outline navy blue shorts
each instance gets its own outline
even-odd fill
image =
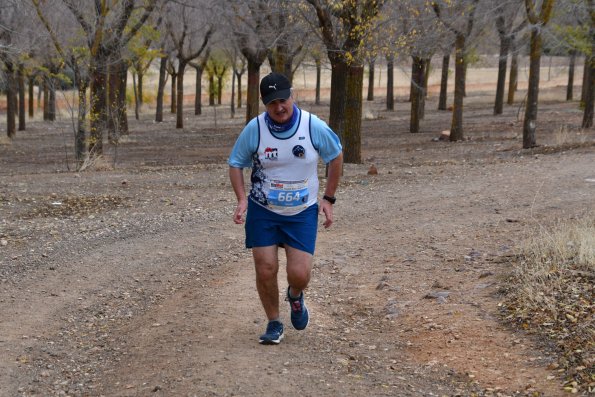
[[[285,244],[299,250],[314,254],[315,246],[317,235],[318,211],[318,204],[314,204],[298,214],[289,216],[277,214],[263,207],[249,199],[245,225],[246,235],[246,248],[262,247]]]

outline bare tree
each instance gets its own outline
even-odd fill
[[[154,13],[148,20],[146,24],[140,29],[138,34],[128,44],[129,60],[134,81],[137,79],[134,90],[135,104],[135,115],[138,120],[139,108],[144,102],[144,77],[155,59],[161,55],[160,42],[161,36],[159,30],[162,26],[163,19],[161,14],[156,18]]]
[[[175,49],[175,56],[177,59],[177,95],[176,128],[183,128],[183,117],[184,77],[186,66],[193,60],[200,56],[206,49],[213,32],[213,28],[204,9],[199,9],[196,5],[188,6],[183,3],[172,3],[167,4],[166,11],[166,29]]]
[[[576,62],[577,52],[576,50],[571,50],[569,56],[569,67],[568,80],[566,94],[566,100],[570,102],[573,98],[574,79]]]
[[[325,45],[332,69],[331,82],[330,127],[339,134],[344,145],[345,163],[361,163],[361,128],[363,73],[363,65],[365,54],[365,44],[372,31],[377,25],[377,17],[385,1],[369,0],[355,2],[348,0],[337,1],[319,0],[307,0],[312,6],[317,16],[320,34]]]
[[[387,79],[386,102],[386,110],[394,111],[395,96],[394,95],[394,83],[395,85],[394,76],[394,53],[387,53],[385,56],[387,68]]]
[[[296,11],[296,4],[291,2],[283,1],[279,1],[275,13],[270,15],[269,22],[273,28],[279,35],[267,56],[272,71],[281,73],[287,76],[290,81],[293,81],[293,76],[295,71],[300,65],[307,53],[304,49],[310,46],[311,37],[311,32],[306,24]]]
[[[260,69],[269,52],[284,35],[283,30],[277,31],[271,21],[275,19],[279,10],[283,10],[282,0],[251,0],[240,2],[228,0],[231,5],[229,18],[233,21],[234,37],[237,41],[237,46],[246,59],[248,74],[246,108],[246,123],[259,114],[259,95]]]
[[[519,12],[522,8],[521,0],[509,2],[503,2],[498,5],[496,9],[496,16],[495,23],[500,41],[500,49],[498,61],[498,73],[496,94],[494,108],[494,115],[502,114],[503,110],[504,96],[508,56],[511,46],[511,42],[514,38],[526,25],[526,18],[522,19],[515,28],[514,24],[518,17]]]
[[[118,2],[113,2],[106,0],[62,0],[65,5],[76,19],[84,33],[90,56],[89,68],[90,72],[90,126],[89,151],[91,156],[98,156],[103,154],[103,139],[104,133],[107,129],[108,114],[107,90],[108,70],[110,63],[121,60],[120,51],[135,35],[154,10],[157,0],[130,0]]]
[[[177,72],[178,68],[176,67],[177,63],[177,58],[172,58],[173,54],[170,53],[170,55],[167,60],[166,64],[166,70],[167,74],[171,77],[170,92],[170,114],[177,114],[177,80],[178,74]]]
[[[509,46],[510,44],[509,54],[511,54],[511,61],[510,68],[508,89],[507,102],[508,105],[512,105],[514,102],[515,94],[517,89],[518,81],[518,68],[519,64],[518,60],[519,48],[521,47],[517,41],[516,36],[512,35],[510,39]]]
[[[202,115],[202,77],[208,61],[210,57],[210,47],[205,50],[205,51],[197,60],[189,62],[189,65],[193,67],[196,73],[195,86],[195,92],[194,115]]]
[[[471,34],[473,29],[475,14],[479,0],[464,0],[457,4],[458,7],[449,11],[454,11],[449,19],[445,16],[443,10],[447,8],[441,2],[435,1],[432,5],[435,12],[440,21],[455,35],[455,82],[453,112],[450,134],[450,141],[458,141],[463,139],[463,100],[465,93],[465,81],[467,57],[467,40]]]
[[[589,37],[591,46],[590,47],[590,52],[588,56],[588,63],[585,64],[588,68],[588,78],[585,85],[586,87],[586,92],[584,104],[584,111],[582,125],[583,128],[589,128],[593,126],[594,109],[595,99],[595,8],[592,0],[585,0],[590,18]],[[587,73],[586,69],[584,73]]]
[[[19,16],[19,10],[15,1],[7,1],[0,9],[0,61],[3,67],[6,80],[7,108],[7,137],[14,138],[16,134],[17,98],[17,70],[19,51],[17,43],[17,31]]]
[[[61,1],[43,2],[32,0],[39,19],[45,27],[54,48],[64,63],[70,67],[74,74],[74,84],[77,88],[78,94],[78,103],[75,139],[75,157],[79,168],[84,162],[87,150],[86,142],[88,130],[86,117],[88,113],[87,92],[89,85],[89,71],[88,66],[90,60],[86,52],[80,50],[85,44],[84,39],[77,32],[77,23],[73,16],[69,13]],[[44,104],[44,118],[49,111]],[[48,84],[43,83],[43,87],[47,88]]]
[[[158,82],[158,89],[156,99],[156,109],[155,122],[163,122],[163,105],[164,93],[167,77],[167,68],[168,58],[165,54],[160,57],[160,64]]]
[[[536,146],[536,135],[535,137],[537,115],[541,57],[542,47],[542,28],[546,25],[550,18],[555,0],[544,0],[541,4],[541,9],[538,11],[534,0],[525,0],[525,5],[527,14],[527,18],[530,24],[531,36],[530,63],[528,89],[523,127],[523,149],[531,148]]]
[[[400,2],[398,19],[401,28],[399,41],[404,53],[411,57],[411,72],[410,95],[411,108],[410,125],[410,133],[416,133],[420,131],[420,120],[424,118],[425,110],[425,100],[427,93],[427,86],[430,64],[432,56],[440,47],[445,37],[451,36],[450,32],[445,32],[442,24],[436,21],[434,13],[424,2],[416,0]]]
[[[223,51],[231,67],[232,81],[230,105],[231,118],[235,117],[236,105],[236,90],[238,99],[237,102],[238,109],[241,105],[241,76],[245,70],[246,62],[245,58],[242,57],[237,45],[234,41],[227,41],[223,47]],[[236,80],[237,82],[237,90],[236,87]]]
[[[441,77],[438,106],[438,110],[447,110],[447,102],[448,82],[450,61],[452,48],[452,43],[444,53],[442,57]]]

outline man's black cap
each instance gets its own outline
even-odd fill
[[[288,99],[291,94],[291,84],[287,77],[282,74],[273,72],[264,77],[261,81],[260,86],[260,91],[262,102],[266,105],[275,100],[280,99]]]

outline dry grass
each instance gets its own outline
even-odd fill
[[[113,170],[113,165],[103,156],[87,156],[81,165],[78,171],[83,172],[87,170],[100,171],[106,171]]]
[[[12,144],[12,140],[5,135],[0,135],[0,145],[8,145]]]
[[[553,137],[554,145],[558,146],[562,146],[572,144],[584,144],[589,141],[588,135],[582,130],[572,130],[566,126],[562,126],[554,132]]]
[[[523,329],[541,336],[547,341],[552,343],[560,354],[558,365],[567,378],[565,387],[569,391],[595,392],[595,217],[591,216],[579,221],[561,223],[551,229],[541,228],[537,234],[522,246],[505,289],[506,299],[507,319],[519,324]]]

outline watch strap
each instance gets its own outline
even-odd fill
[[[324,195],[323,198],[325,200],[332,204],[335,204],[336,200],[336,197],[332,196]]]

